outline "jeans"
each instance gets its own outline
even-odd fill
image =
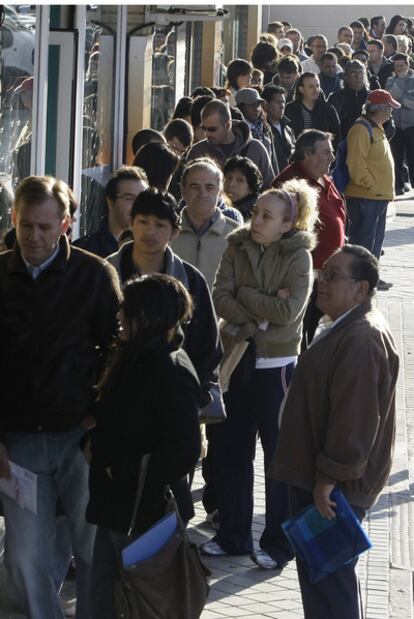
[[[5,518],[6,536],[6,563],[26,612],[33,619],[63,619],[63,613],[60,607],[58,592],[60,585],[56,580],[55,566],[56,554],[56,503],[58,495],[63,503],[70,534],[76,564],[77,606],[77,619],[90,619],[91,613],[90,587],[92,556],[96,527],[85,522],[85,513],[88,500],[88,467],[78,443],[85,430],[79,429],[70,432],[54,433],[11,433],[6,436],[5,442],[10,460],[32,471],[37,474],[37,515],[19,507],[13,500],[2,495]]]
[[[252,377],[247,385],[231,386],[224,398],[228,418],[224,423],[212,426],[210,430],[214,483],[217,494],[220,525],[220,529],[215,539],[228,554],[249,554],[253,549],[252,533],[254,469],[253,464],[255,453],[257,432],[259,434],[264,454],[264,465],[266,474],[276,447],[278,432],[278,418],[279,408],[293,374],[294,363],[285,367],[255,370]],[[266,476],[265,481],[265,526],[260,541],[260,547],[278,562],[285,563],[294,557],[292,551],[280,525],[289,515],[287,486]]]
[[[119,573],[121,562],[121,552],[124,547],[131,543],[134,537],[128,538],[127,534],[118,532],[111,529],[98,526],[96,536],[93,557],[92,586],[92,619],[117,619],[115,610],[114,593],[114,587],[115,581],[119,579]]]
[[[385,234],[386,217],[388,201],[367,199],[363,198],[347,198],[347,206],[349,222],[349,243],[363,246],[379,259]]]
[[[354,619],[363,619],[363,611],[359,581],[356,571],[357,559],[348,564],[341,569],[326,576],[321,580],[315,583],[310,582],[306,569],[302,562],[296,557],[297,569],[304,613],[304,619]],[[297,513],[314,502],[312,493],[295,487],[289,487],[290,508],[292,515]],[[363,520],[365,512],[361,507],[351,506],[359,521]]]

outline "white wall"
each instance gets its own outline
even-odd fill
[[[346,25],[362,16],[366,16],[369,20],[374,15],[384,15],[388,24],[391,17],[396,14],[407,16],[414,15],[414,7],[411,3],[406,5],[383,5],[379,4],[359,5],[287,5],[283,4],[277,5],[263,5],[263,31],[265,31],[269,21],[288,21],[302,32],[305,40],[310,36],[318,33],[325,34],[330,45],[335,44],[338,27]]]

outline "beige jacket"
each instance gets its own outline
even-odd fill
[[[187,206],[182,211],[182,227],[179,237],[171,243],[172,250],[182,259],[194,266],[203,274],[211,291],[215,275],[222,256],[227,246],[227,236],[239,226],[237,222],[225,216],[218,209],[218,215],[214,222],[206,232],[200,236],[196,233],[191,225],[187,215]]]

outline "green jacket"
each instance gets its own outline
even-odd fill
[[[248,225],[229,234],[227,248],[223,255],[213,287],[213,299],[218,316],[241,328],[237,339],[245,339],[252,336],[256,344],[258,357],[280,357],[298,355],[302,332],[302,321],[312,284],[312,261],[310,252],[315,245],[315,237],[312,233],[298,231],[285,237],[264,248],[251,239]],[[287,300],[277,299],[277,291],[281,288],[289,288],[291,297]],[[263,321],[268,321],[267,329],[258,329]]]

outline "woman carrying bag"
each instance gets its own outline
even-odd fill
[[[97,423],[91,440],[90,499],[86,516],[88,521],[98,525],[94,552],[92,586],[94,619],[119,619],[115,609],[114,588],[121,575],[121,550],[132,541],[127,534],[133,512],[141,461],[145,454],[150,454],[145,481],[134,524],[134,537],[138,537],[166,515],[167,507],[167,484],[189,473],[194,468],[200,453],[200,436],[198,416],[200,395],[200,386],[194,367],[179,342],[179,326],[191,317],[192,307],[191,297],[179,281],[167,275],[153,274],[129,280],[124,289],[124,300],[118,315],[121,330],[113,361],[109,366],[100,385],[96,411]],[[146,617],[168,617],[156,610]],[[170,617],[180,617],[179,609],[171,609]],[[167,592],[160,590],[154,594],[167,597]],[[142,614],[131,614],[132,618]]]
[[[317,190],[310,187],[304,179],[285,182],[281,189],[266,191],[258,200],[253,210],[251,222],[228,237],[229,245],[222,258],[213,287],[213,299],[218,316],[226,321],[226,330],[233,330],[236,343],[247,339],[251,342],[245,354],[231,376],[229,388],[224,397],[228,420],[212,429],[210,447],[213,451],[214,483],[217,490],[220,528],[216,536],[199,548],[206,555],[250,554],[253,561],[261,568],[272,569],[283,567],[292,558],[292,551],[279,524],[288,516],[287,487],[266,477],[266,503],[265,526],[260,542],[260,549],[254,552],[251,528],[253,512],[253,463],[258,431],[263,446],[265,471],[269,467],[276,444],[278,432],[278,412],[292,376],[298,353],[302,334],[302,321],[312,284],[312,263],[310,251],[315,245],[313,230],[317,219]]]

